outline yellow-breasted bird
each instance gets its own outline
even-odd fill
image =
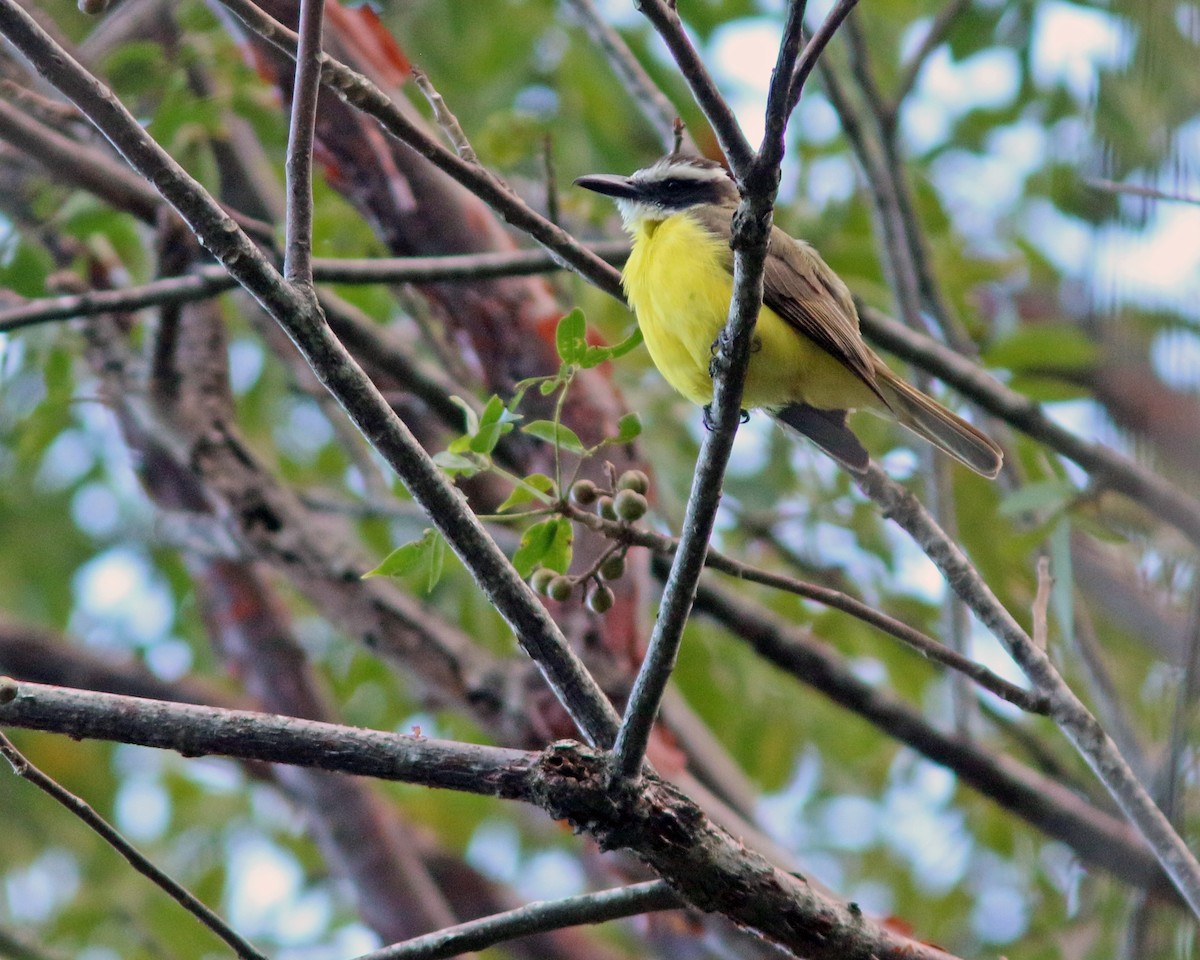
[[[861,339],[858,315],[848,288],[810,245],[774,227],[771,234],[764,275],[764,305],[758,317],[743,399],[745,409],[762,408],[807,437],[852,472],[865,472],[869,455],[845,422],[849,410],[864,409],[896,421],[983,476],[996,477],[1003,461],[1001,448],[979,430],[898,377]],[[672,154],[630,176],[594,175],[577,178],[576,185],[614,198],[633,242],[621,279],[655,365],[673,387],[696,404],[707,405],[712,399],[711,363],[713,344],[727,319],[732,293],[731,221],[740,196],[735,183],[721,165],[700,157]]]

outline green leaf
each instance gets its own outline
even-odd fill
[[[419,539],[403,545],[393,550],[377,567],[363,575],[363,579],[379,576],[398,577],[411,573],[428,563],[435,539],[441,539],[433,529],[426,529]]]
[[[549,477],[543,474],[536,473],[527,476],[521,480],[507,499],[497,508],[497,512],[502,513],[515,506],[533,501],[548,503],[554,499],[555,482]]]
[[[513,419],[506,409],[502,400],[497,396],[493,395],[479,418],[477,430],[470,440],[468,449],[481,454],[491,454],[501,437],[513,429]]]
[[[639,327],[635,329],[629,336],[617,344],[610,346],[588,346],[579,361],[579,365],[584,368],[592,368],[604,362],[617,359],[631,351],[644,341]]]
[[[997,511],[1001,516],[1011,517],[1038,510],[1061,511],[1077,496],[1079,491],[1067,480],[1048,480],[1028,484],[1004,498]]]
[[[560,319],[556,329],[556,345],[558,354],[563,364],[569,365],[581,363],[588,349],[586,338],[586,323],[583,313],[579,308],[575,308]]]
[[[586,453],[586,448],[575,433],[569,427],[546,420],[535,420],[523,426],[523,432],[574,453],[582,454]]]
[[[467,434],[471,437],[479,431],[479,418],[473,406],[463,398],[456,395],[451,395],[450,400],[463,411],[465,423],[464,427]]]
[[[513,557],[513,565],[522,577],[527,577],[537,565],[541,565],[564,574],[569,566],[572,555],[573,528],[571,522],[562,517],[553,517],[532,525],[524,533]]]
[[[415,573],[423,573],[425,593],[431,592],[441,578],[444,569],[445,553],[445,540],[434,529],[426,529],[420,538],[395,549],[374,569],[363,575],[363,579],[378,576],[399,577]]]
[[[486,469],[486,463],[479,463],[481,458],[464,456],[457,450],[445,450],[434,455],[433,460],[447,475],[452,477],[459,476],[471,477]]]
[[[629,443],[641,434],[642,426],[639,415],[635,413],[630,413],[621,417],[618,422],[618,433],[612,442],[619,444]]]

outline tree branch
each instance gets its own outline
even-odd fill
[[[677,152],[681,147],[692,153],[698,152],[695,142],[686,131],[677,131],[676,124],[678,111],[642,66],[619,33],[604,20],[592,0],[569,0],[583,28],[596,47],[603,53],[614,73],[632,98],[644,117],[658,134],[666,152]]]
[[[624,887],[549,901],[534,902],[512,910],[470,921],[362,955],[355,960],[439,960],[489,948],[516,938],[582,924],[595,924],[640,914],[680,908],[686,905],[668,884],[658,879]]]
[[[1102,867],[1129,884],[1150,889],[1162,898],[1176,898],[1174,888],[1137,832],[1122,820],[1094,807],[1069,786],[1042,775],[1002,754],[993,754],[968,741],[933,727],[916,711],[887,690],[862,681],[840,654],[805,630],[797,629],[730,592],[705,581],[700,585],[695,609],[725,626],[730,633],[748,642],[762,657],[879,729],[884,735],[905,744],[927,758],[953,771],[963,782],[1039,830],[1071,847],[1084,860]],[[661,565],[656,562],[656,572],[662,574]]]
[[[489,600],[505,618],[585,735],[596,743],[609,743],[616,732],[616,715],[604,695],[566,643],[562,633],[454,489],[324,322],[315,301],[300,297],[216,203],[146,132],[110,92],[63,51],[13,0],[0,0],[0,31],[107,136],[137,171],[150,180],[179,212],[195,234],[288,333],[319,377],[393,469],[466,565]]]
[[[702,910],[715,911],[810,960],[843,960],[848,956],[873,956],[880,960],[953,960],[941,950],[891,932],[863,916],[860,910],[828,899],[801,878],[778,869],[712,824],[692,801],[651,773],[631,789],[611,790],[608,754],[562,741],[537,754],[344,727],[293,718],[143,700],[21,683],[0,677],[0,724],[64,733],[75,738],[106,739],[177,751],[189,757],[213,754],[320,768],[531,803],[593,837],[603,849],[629,848],[656,871],[687,901]]]
[[[735,175],[744,177],[754,159],[754,151],[741,129],[733,112],[723,98],[697,51],[688,37],[673,3],[662,0],[635,0],[635,6],[653,25],[668,48],[692,92],[694,98],[705,114]]]
[[[1010,615],[956,545],[948,539],[918,500],[874,465],[857,482],[861,490],[912,537],[943,574],[949,585],[1006,646],[1009,652],[1034,685],[1051,699],[1051,716],[1146,840],[1195,915],[1200,916],[1200,864],[1156,805],[1105,731],[1062,679],[1046,652],[1040,649]]]
[[[547,251],[537,249],[428,257],[403,257],[364,259],[312,258],[313,279],[319,283],[368,284],[468,282],[510,276],[525,276],[570,269]],[[127,289],[89,291],[76,295],[33,299],[0,309],[0,334],[43,323],[113,312],[129,312],[147,307],[201,300],[239,286],[236,280],[220,265],[202,266],[183,276],[165,278]],[[628,256],[629,248],[625,240],[594,243],[589,249],[608,263],[621,263]]]
[[[879,311],[859,302],[857,306],[864,332],[871,341],[950,385],[985,410],[1073,461],[1093,475],[1094,484],[1120,492],[1180,530],[1195,544],[1200,544],[1200,503],[1132,460],[1103,445],[1085,440],[1055,423],[1043,413],[1039,405],[1000,383],[984,370],[952,349],[902,325]]]
[[[1045,697],[1007,681],[982,665],[905,623],[842,591],[762,569],[710,548],[705,557],[705,566],[740,580],[756,583],[811,600],[848,614],[909,646],[927,659],[959,672],[993,694],[1031,713],[1048,714],[1049,704]],[[679,540],[635,525],[606,520],[592,513],[568,504],[567,515],[574,522],[583,524],[615,541],[648,548],[663,556],[672,556],[678,548]]]
[[[267,960],[267,958],[236,932],[220,917],[170,876],[157,867],[96,812],[91,806],[33,765],[12,743],[4,734],[0,732],[0,752],[11,764],[13,772],[50,796],[95,832],[137,871],[146,877],[220,938],[243,960]],[[0,702],[7,694],[0,679]]]
[[[300,0],[300,27],[291,107],[287,153],[285,164],[287,204],[285,233],[286,237],[284,273],[289,282],[310,291],[313,280],[311,267],[313,206],[312,181],[312,155],[318,96],[321,83],[321,53],[324,0]]]

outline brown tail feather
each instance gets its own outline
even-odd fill
[[[999,473],[1003,459],[1003,452],[990,438],[931,398],[902,380],[881,362],[876,371],[877,383],[898,422],[934,445],[967,467],[987,478],[994,478]]]

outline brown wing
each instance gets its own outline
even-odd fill
[[[886,406],[886,401],[877,387],[873,355],[860,336],[858,316],[850,292],[810,245],[794,239],[779,228],[773,227],[764,276],[764,303],[795,329],[829,353],[869,386]],[[708,229],[725,237],[731,234],[731,208],[704,208],[691,211]],[[728,267],[732,271],[732,251]]]

